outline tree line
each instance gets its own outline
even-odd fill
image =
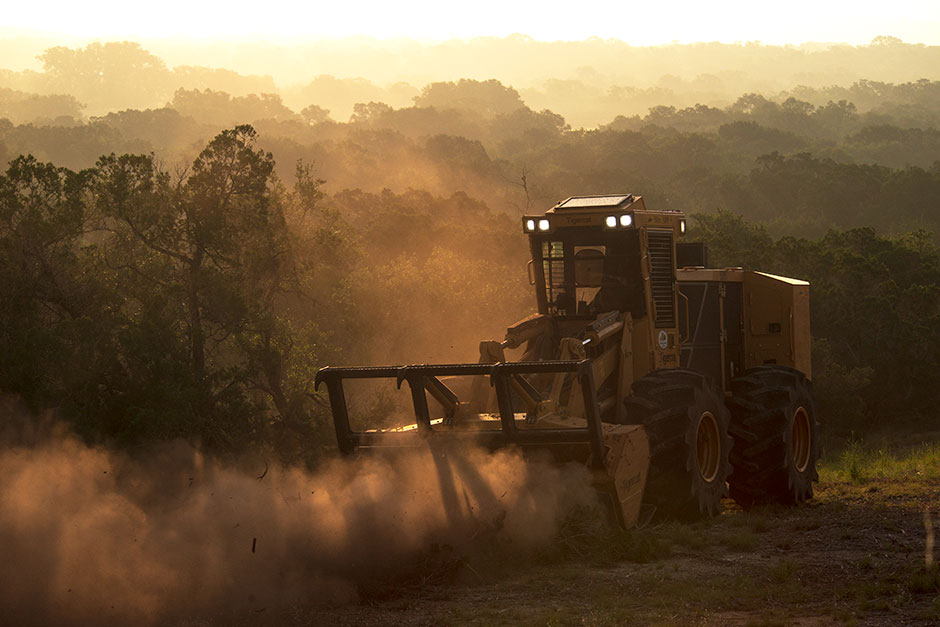
[[[893,425],[898,428],[936,424],[935,408],[940,349],[940,251],[931,232],[917,230],[892,236],[880,235],[871,227],[831,230],[820,238],[772,237],[766,228],[727,211],[694,215],[692,237],[708,242],[711,263],[719,267],[732,265],[805,279],[811,282],[811,319],[814,381],[826,423],[837,432],[861,432]]]
[[[908,82],[922,78],[939,79],[940,47],[906,43],[891,37],[876,37],[869,45],[819,44],[776,46],[752,42],[724,44],[718,42],[635,47],[625,41],[601,40],[542,42],[520,35],[507,37],[438,42],[342,40],[281,43],[237,42],[194,46],[183,42],[154,42],[162,57],[132,41],[91,42],[83,47],[45,47],[45,41],[21,39],[0,40],[0,58],[22,67],[37,58],[42,70],[0,70],[0,86],[44,96],[60,94],[75,97],[87,117],[130,108],[144,109],[163,106],[178,89],[225,91],[235,96],[275,93],[298,112],[312,102],[332,111],[335,120],[346,121],[354,104],[379,100],[397,108],[409,106],[422,85],[449,80],[455,76],[492,78],[517,87],[534,110],[550,109],[565,116],[574,126],[591,128],[608,122],[618,115],[642,115],[650,108],[661,104],[681,109],[700,103],[721,107],[742,93],[794,93],[800,99],[823,105],[829,100],[854,100],[836,90],[821,102],[802,96],[805,90],[829,91],[830,87],[862,80]],[[867,110],[866,94],[853,94],[860,109]],[[173,68],[171,59],[183,61]]]
[[[483,241],[496,242],[496,250],[507,250],[508,218],[461,194],[444,200],[417,193],[405,196],[343,193],[325,207],[320,181],[300,162],[289,189],[276,176],[273,156],[257,146],[257,133],[249,126],[239,126],[216,135],[187,167],[168,172],[151,155],[111,154],[100,158],[93,167],[75,172],[25,155],[14,159],[0,179],[0,378],[0,389],[20,396],[36,411],[53,408],[86,437],[132,444],[176,437],[188,438],[217,453],[236,453],[251,448],[270,449],[287,461],[312,460],[331,439],[323,398],[310,396],[317,366],[382,357],[392,358],[436,339],[434,327],[416,333],[413,307],[453,303],[453,321],[477,329],[507,281],[492,281],[485,292],[473,295],[454,289],[454,271],[479,284],[491,276],[510,276],[499,259],[475,249]],[[416,247],[394,251],[391,242],[410,240]],[[523,266],[521,251],[509,255],[514,265]],[[512,296],[498,314],[519,306]],[[443,223],[460,224],[442,238]],[[451,242],[452,249],[438,247],[440,238]]]
[[[644,195],[650,207],[686,210],[719,265],[736,265],[808,279],[813,283],[814,378],[829,422],[846,429],[869,428],[885,417],[930,415],[936,367],[940,214],[940,82],[925,79],[896,84],[860,79],[848,87],[799,87],[772,97],[747,92],[724,106],[670,104],[661,89],[609,92],[621,115],[594,129],[575,128],[552,108],[532,108],[539,94],[491,79],[430,82],[421,91],[402,84],[380,93],[359,82],[349,121],[337,121],[319,97],[338,86],[326,76],[311,83],[297,114],[264,81],[200,68],[167,68],[158,57],[128,43],[46,51],[44,75],[13,77],[63,86],[91,95],[137,77],[157,77],[166,106],[112,111],[84,122],[75,96],[0,89],[0,115],[13,119],[35,112],[46,118],[29,124],[0,119],[0,217],[0,389],[23,397],[35,411],[53,407],[87,437],[133,444],[183,436],[219,453],[265,449],[290,462],[312,461],[333,444],[328,409],[310,385],[319,365],[475,360],[478,340],[501,337],[506,325],[531,312],[533,300],[524,269],[528,251],[516,219],[524,211],[540,211],[569,195],[627,191]],[[628,113],[626,97],[650,99],[646,115]],[[583,94],[575,84],[552,83],[553,92]],[[169,91],[185,75],[194,81]],[[876,44],[897,51],[897,41]]]
[[[183,436],[221,454],[263,449],[289,462],[313,462],[333,445],[328,408],[310,386],[316,369],[325,364],[474,360],[477,340],[501,337],[505,327],[535,307],[524,269],[528,250],[516,219],[463,192],[440,197],[425,191],[375,193],[354,189],[328,194],[310,166],[296,161],[291,185],[285,184],[254,128],[244,125],[221,131],[187,166],[166,170],[152,154],[110,154],[77,172],[25,155],[11,161],[0,182],[0,390],[21,396],[37,411],[53,407],[85,437],[134,444]],[[937,362],[940,318],[940,250],[926,230],[885,236],[868,227],[833,229],[818,237],[773,236],[765,226],[724,210],[695,215],[695,236],[707,242],[717,265],[738,265],[808,279],[813,285],[814,376],[828,420],[844,428],[863,429],[886,417],[930,414],[940,371]]]
[[[201,146],[223,129],[250,119],[261,134],[260,145],[278,157],[277,176],[287,180],[297,159],[313,164],[331,192],[356,188],[373,193],[422,189],[443,197],[459,189],[499,210],[515,213],[534,202],[546,204],[568,195],[629,188],[641,191],[658,206],[708,211],[721,207],[771,225],[772,232],[824,234],[827,230],[873,225],[883,232],[898,233],[923,227],[938,233],[935,207],[940,196],[940,108],[935,97],[939,83],[927,81],[896,85],[861,81],[845,94],[831,89],[802,95],[810,99],[851,94],[881,104],[863,113],[847,100],[817,105],[792,95],[780,102],[749,93],[725,108],[656,106],[645,116],[622,117],[596,130],[572,129],[563,117],[549,110],[529,109],[519,92],[496,81],[464,80],[427,85],[415,99],[414,106],[398,108],[376,101],[357,104],[348,123],[335,122],[315,103],[296,115],[275,96],[236,96],[209,90],[179,90],[167,108],[111,112],[89,123],[68,126],[19,124],[0,119],[0,157],[5,161],[26,153],[74,170],[92,167],[100,154],[153,153],[164,163],[191,162]]]

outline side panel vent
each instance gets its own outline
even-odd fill
[[[676,326],[675,296],[673,287],[675,268],[673,252],[673,235],[671,231],[659,231],[649,230],[648,235],[649,252],[651,263],[651,290],[655,311],[655,328],[667,328]]]

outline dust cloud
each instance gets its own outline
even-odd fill
[[[468,555],[484,544],[510,554],[533,550],[551,540],[561,515],[570,507],[589,504],[593,499],[585,468],[526,462],[515,452],[424,450],[385,459],[334,460],[316,472],[263,465],[250,472],[209,459],[187,444],[177,443],[136,455],[86,445],[60,427],[27,422],[11,428],[14,417],[0,416],[7,430],[0,440],[0,548],[0,624],[171,624],[196,619],[227,623],[249,616],[300,607],[357,602],[364,586],[401,581],[430,553],[443,547],[455,556]]]

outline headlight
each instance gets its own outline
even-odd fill
[[[540,219],[538,222],[538,229],[541,231],[548,231],[550,227],[550,224],[548,219]]]
[[[536,227],[536,221],[533,219],[527,219],[524,224],[524,228],[526,232],[531,232],[535,231]]]
[[[680,222],[680,233],[685,234],[687,228],[685,219],[681,219]]]
[[[604,224],[607,228],[630,227],[633,222],[633,217],[630,213],[617,216],[615,215],[607,216],[605,219]]]

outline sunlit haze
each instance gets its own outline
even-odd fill
[[[423,0],[324,3],[277,0],[259,3],[244,0],[201,2],[170,0],[154,5],[142,5],[115,0],[81,3],[58,1],[42,3],[16,3],[5,6],[1,34],[43,34],[76,38],[248,38],[255,39],[326,38],[362,35],[380,38],[403,37],[430,40],[523,34],[539,40],[581,40],[592,37],[621,39],[635,45],[704,41],[758,41],[771,44],[802,43],[812,41],[863,44],[880,35],[894,36],[911,43],[940,44],[940,2],[919,0],[818,2],[799,0],[781,4],[736,0],[708,3],[679,0],[671,3],[601,1],[518,3],[484,0],[462,5]]]

